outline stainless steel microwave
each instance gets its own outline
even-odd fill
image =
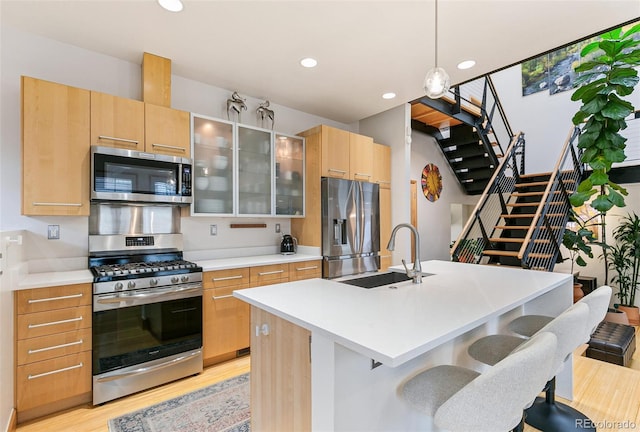
[[[116,201],[139,202],[166,203],[180,205],[186,205],[192,202],[192,159],[100,146],[91,146],[91,201]]]

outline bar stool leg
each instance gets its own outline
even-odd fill
[[[533,405],[525,411],[525,422],[529,425],[537,429],[547,432],[566,432],[575,430],[586,431],[596,431],[593,422],[586,416],[577,410],[565,404],[555,401],[555,377],[548,382],[545,394],[545,398],[537,397]]]

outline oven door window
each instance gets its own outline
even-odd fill
[[[93,313],[93,371],[94,375],[138,364],[202,347],[202,296],[187,298],[107,310]]]
[[[94,191],[112,193],[130,193],[150,195],[177,195],[179,184],[179,164],[175,163],[102,154],[96,153],[94,157]]]

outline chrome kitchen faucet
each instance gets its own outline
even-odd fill
[[[395,237],[398,230],[403,227],[409,228],[413,234],[414,240],[414,251],[415,259],[413,265],[413,269],[408,269],[404,258],[402,262],[408,277],[412,278],[414,284],[420,284],[422,281],[422,272],[420,260],[420,243],[419,234],[415,227],[407,223],[400,223],[392,231],[387,247],[388,251],[393,251],[395,246]]]

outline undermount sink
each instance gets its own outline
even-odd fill
[[[387,273],[383,273],[340,281],[340,282],[368,289],[411,280],[405,273],[395,272],[389,272]],[[423,273],[423,277],[431,275],[427,273]]]

